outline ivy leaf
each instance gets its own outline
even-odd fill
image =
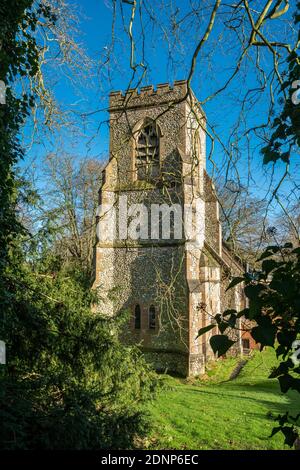
[[[225,354],[229,349],[229,348],[236,342],[231,340],[225,335],[214,335],[214,336],[210,338],[210,344],[212,348],[214,353],[219,357]]]
[[[237,319],[242,317],[249,318],[249,308],[244,308],[246,309],[241,310],[236,316]]]
[[[272,437],[276,434],[281,431],[282,427],[280,426],[278,427],[273,428],[272,432],[270,436],[271,437]]]
[[[294,428],[292,427],[285,426],[281,428],[281,432],[284,434],[285,438],[285,439],[284,443],[288,445],[290,447],[292,447],[294,443],[298,436],[298,434]]]
[[[293,342],[296,338],[297,336],[297,332],[292,330],[288,330],[286,329],[283,331],[279,331],[277,335],[277,339],[279,344],[288,348],[290,348]]]
[[[256,300],[260,298],[261,294],[262,293],[266,291],[266,286],[265,286],[261,284],[258,284],[254,285],[249,285],[245,287],[245,293],[247,297],[251,300]]]
[[[263,261],[262,265],[262,269],[266,275],[266,277],[267,277],[269,273],[281,264],[279,263],[273,259],[267,259]]]
[[[226,322],[222,321],[219,324],[218,322],[218,327],[221,333],[223,334],[229,326],[230,325]]]
[[[265,147],[262,151],[264,157],[263,158],[263,164],[267,164],[271,162],[276,162],[276,161],[278,158],[278,153],[272,150],[268,147]]]
[[[273,368],[270,375],[269,374],[269,378],[276,378],[287,373],[289,369],[289,363],[285,362],[281,362],[279,366]]]
[[[279,251],[280,251],[280,247],[276,246],[268,246],[267,248],[257,261],[260,261],[266,258],[271,256]]]
[[[229,327],[234,328],[236,326],[236,322],[237,318],[236,314],[232,313],[228,321],[228,325]]]
[[[235,277],[230,283],[226,290],[227,291],[245,280],[244,277]]]
[[[275,325],[273,325],[271,319],[267,317],[263,317],[259,319],[259,325],[253,328],[251,332],[251,334],[253,338],[256,342],[261,344],[263,346],[274,346],[276,335],[277,329]]]
[[[200,336],[201,336],[212,329],[217,325],[213,324],[210,324],[212,325],[208,325],[198,330],[198,334],[196,338],[196,339]]]
[[[229,316],[230,315],[235,314],[238,312],[234,309],[229,309],[223,312],[223,317]]]
[[[280,388],[283,393],[287,393],[290,388],[292,388],[293,384],[293,378],[288,374],[287,374],[280,376],[278,379],[280,386]]]

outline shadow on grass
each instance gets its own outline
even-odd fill
[[[275,407],[278,413],[283,413],[290,409],[297,409],[299,406],[299,394],[292,392],[288,394],[283,394],[280,390],[276,383],[268,383],[266,380],[252,385],[250,384],[245,384],[231,383],[219,385],[219,391],[211,390],[209,389],[217,387],[214,385],[203,386],[203,389],[199,388],[189,387],[186,388],[185,393],[191,393],[215,396],[219,398],[229,397],[233,400],[245,400],[257,402],[271,408],[273,412]],[[268,400],[259,397],[259,393],[270,394],[278,398],[274,401],[273,399]],[[286,401],[281,403],[277,399],[285,399]],[[253,393],[257,393],[257,397],[253,396]],[[251,391],[251,395],[247,393]]]

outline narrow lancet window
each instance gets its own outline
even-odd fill
[[[151,305],[149,309],[149,329],[155,329],[156,327],[156,311],[154,305]]]
[[[134,316],[134,325],[135,329],[140,329],[141,327],[141,310],[140,305],[137,304],[135,307]]]

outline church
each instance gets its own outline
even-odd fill
[[[99,288],[99,304],[97,308],[106,315],[116,315],[125,309],[129,314],[122,336],[124,343],[138,345],[149,362],[158,370],[188,376],[196,376],[204,372],[206,363],[214,357],[209,342],[210,337],[217,333],[216,327],[198,338],[198,330],[212,323],[213,316],[229,308],[241,309],[245,307],[245,299],[240,285],[226,291],[231,278],[244,272],[245,267],[223,242],[218,203],[213,183],[206,170],[206,116],[186,81],[175,81],[173,85],[163,84],[127,90],[124,94],[118,90],[110,94],[109,110],[110,136],[109,160],[104,169],[101,187],[99,191],[99,208],[97,224],[97,242],[95,250],[95,288]],[[240,354],[248,341],[234,329],[235,351]]]

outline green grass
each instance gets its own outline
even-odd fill
[[[270,368],[277,363],[273,350],[267,350],[263,353],[256,352],[235,380],[227,381],[238,360],[232,358],[210,366],[207,374],[200,380],[184,380],[165,376],[161,379],[166,382],[167,387],[162,391],[154,402],[148,406],[153,426],[151,434],[143,444],[143,448],[162,449],[289,449],[283,443],[283,437],[280,433],[269,439],[272,429],[276,424],[274,417],[289,410],[296,415],[299,410],[300,400],[297,392],[286,395],[281,393],[276,379],[268,379]]]

